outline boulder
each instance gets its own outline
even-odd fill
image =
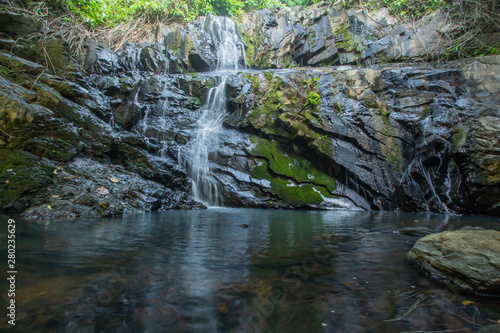
[[[427,236],[418,240],[408,255],[409,260],[433,278],[445,282],[453,287],[468,293],[492,295],[500,295],[500,232],[493,230],[461,230],[457,231],[448,231]]]

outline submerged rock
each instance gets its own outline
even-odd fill
[[[398,230],[399,233],[404,235],[415,236],[421,236],[433,234],[434,232],[430,229],[426,227],[405,227],[407,228],[402,228]]]
[[[500,324],[495,324],[497,325],[491,325],[483,327],[476,333],[500,333]]]
[[[427,236],[418,240],[407,256],[410,260],[433,278],[451,285],[453,287],[469,293],[500,295],[500,232],[492,230],[462,230],[460,231],[448,231]]]

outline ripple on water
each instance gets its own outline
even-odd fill
[[[434,232],[457,229],[468,225],[499,229],[499,218],[391,213],[278,211],[226,209],[185,212],[178,211],[130,216],[120,219],[103,219],[96,221],[64,221],[41,225],[21,221],[17,237],[19,266],[17,302],[19,331],[40,332],[88,331],[143,332],[185,331],[189,332],[246,331],[279,332],[306,331],[345,332],[385,332],[458,330],[472,331],[500,320],[500,300],[463,296],[419,274],[406,260],[406,254],[419,236],[412,233],[396,232],[404,228],[426,227]],[[1,330],[8,328],[3,317],[0,323]]]

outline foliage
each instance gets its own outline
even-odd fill
[[[134,17],[143,16],[151,21],[167,19],[181,21],[188,21],[193,19],[200,15],[203,15],[214,10],[209,0],[188,0],[184,1],[172,0],[134,0],[136,1],[127,0],[59,0],[69,11],[75,13],[79,16],[86,22],[94,26],[101,25],[111,25],[128,20]]]
[[[274,0],[252,0],[248,1],[232,0],[188,0],[184,1],[180,0],[57,0],[67,11],[75,13],[87,23],[93,26],[108,25],[113,25],[120,22],[126,21],[138,16],[144,17],[150,21],[161,21],[165,20],[178,21],[189,21],[201,15],[205,15],[210,12],[220,15],[227,16],[236,16],[246,11],[255,10],[276,6],[282,6],[283,4],[291,6],[300,5],[308,5],[317,1],[303,0],[288,0],[284,1]]]
[[[313,106],[317,106],[319,104],[320,100],[320,95],[314,92],[310,92],[308,98],[309,103]]]
[[[306,6],[319,2],[316,0],[313,1],[309,0],[281,0],[280,2],[285,5],[289,7],[298,6]]]
[[[447,8],[451,9],[457,3],[451,0],[421,0],[423,1],[415,0],[370,0],[366,1],[352,0],[345,1],[345,6],[360,7],[358,6],[371,9],[383,7],[387,7],[393,14],[402,18],[412,18],[417,19],[422,17],[429,13],[442,8]]]
[[[118,27],[124,23],[133,27],[138,26],[151,28],[146,24],[154,25],[159,22],[169,23],[190,21],[198,16],[210,13],[228,16],[237,16],[246,11],[255,10],[276,6],[307,6],[319,1],[317,0],[156,0],[46,0],[48,4],[52,5],[52,12],[57,7],[62,8],[64,12],[72,15],[61,15],[65,22],[61,25],[76,26],[85,25],[85,30],[89,26],[110,29],[124,29]],[[457,28],[445,36],[449,39],[449,46],[443,53],[445,58],[440,60],[447,60],[472,56],[481,56],[500,53],[500,45],[494,36],[500,31],[500,2],[496,0],[374,0],[326,0],[341,9],[347,7],[374,9],[381,7],[386,7],[395,15],[404,20],[416,20],[432,12],[440,10],[449,17],[449,22]],[[46,10],[45,1],[33,0],[18,0],[31,8]],[[143,29],[134,33],[139,36],[135,40],[146,33]],[[47,14],[37,13],[42,16]]]
[[[395,15],[404,20],[414,20],[419,19],[433,12],[440,10],[443,14],[447,16],[449,23],[454,25],[455,28],[452,33],[446,35],[450,42],[450,46],[445,52],[445,59],[449,60],[459,58],[473,56],[481,56],[500,53],[500,46],[498,43],[498,37],[492,37],[500,31],[500,2],[496,0],[405,0],[348,0],[343,2],[343,6],[373,9],[381,7],[386,7]]]

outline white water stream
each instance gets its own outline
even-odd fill
[[[187,167],[189,177],[192,181],[194,198],[208,206],[222,206],[222,201],[219,192],[219,184],[210,165],[210,158],[216,156],[219,145],[219,138],[223,122],[227,112],[226,83],[229,74],[235,73],[239,68],[240,59],[244,56],[244,47],[238,35],[235,23],[227,17],[206,17],[206,20],[210,20],[210,24],[205,25],[205,29],[212,31],[214,35],[217,48],[217,56],[218,60],[216,73],[221,73],[217,78],[218,83],[216,87],[210,89],[206,103],[202,109],[202,113],[197,122],[198,129],[193,139],[186,147],[184,158],[180,154],[180,162]]]

